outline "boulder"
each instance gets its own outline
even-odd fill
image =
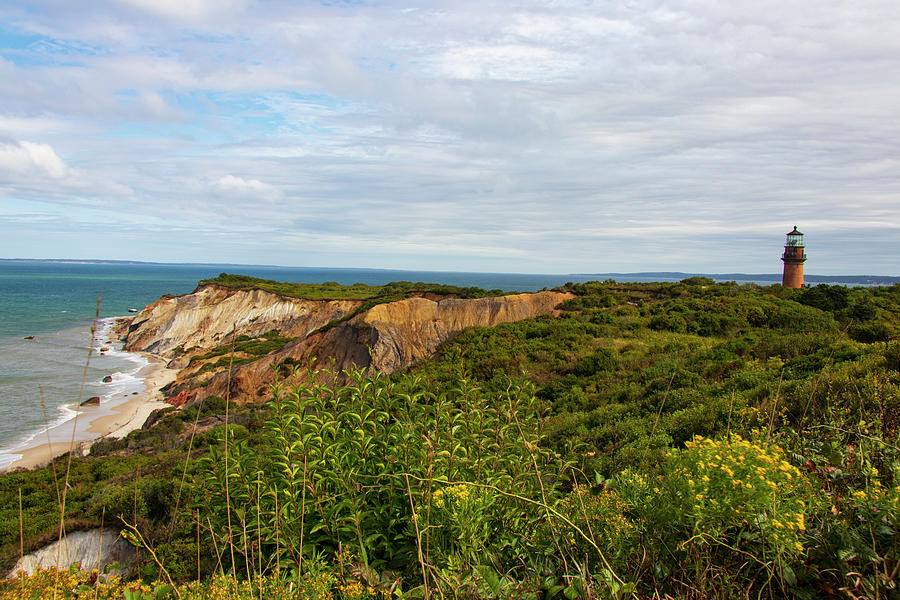
[[[34,573],[38,568],[51,568],[66,569],[73,564],[78,564],[85,570],[98,569],[102,571],[107,565],[116,564],[119,568],[112,571],[117,573],[127,572],[134,563],[136,556],[136,549],[119,536],[118,531],[111,529],[70,532],[61,543],[57,541],[31,554],[26,555],[18,561],[9,575],[11,577],[20,570],[28,574]]]
[[[112,382],[112,376],[110,375],[106,375],[108,376],[103,377],[102,382],[104,383],[108,383]]]
[[[80,406],[84,407],[85,406],[99,406],[101,398],[99,396],[95,396],[81,402]]]

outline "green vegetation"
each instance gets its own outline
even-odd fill
[[[221,273],[218,277],[200,281],[199,285],[208,285],[212,284],[239,290],[258,289],[285,296],[306,299],[331,300],[362,300],[381,299],[385,302],[400,299],[418,293],[428,293],[465,298],[472,298],[502,295],[506,293],[500,290],[485,290],[475,287],[463,287],[419,282],[415,283],[403,281],[393,282],[380,286],[374,286],[358,283],[348,286],[332,282],[325,282],[321,284],[308,284],[281,282],[242,275]]]
[[[458,598],[885,598],[897,593],[900,567],[900,288],[760,288],[693,278],[675,284],[622,284],[611,281],[566,286],[576,297],[560,306],[563,314],[465,331],[425,364],[389,377],[354,372],[345,386],[329,371],[285,370],[266,405],[231,408],[226,432],[224,399],[165,413],[154,427],[96,446],[90,457],[73,459],[66,527],[95,526],[101,518],[128,527],[140,545],[155,552],[137,568],[147,596],[214,597],[352,598],[452,596]],[[22,488],[26,550],[54,537],[59,524],[52,468],[0,477],[0,540],[7,565],[18,553],[18,490]],[[58,586],[44,574],[0,585],[0,599],[36,589],[35,598]],[[83,597],[124,597],[122,586],[105,589],[67,574],[63,590],[84,589]]]
[[[280,348],[295,338],[283,337],[277,331],[273,330],[259,336],[253,337],[242,335],[235,338],[233,344],[229,339],[229,342],[221,345],[207,353],[192,357],[190,363],[196,362],[228,354],[232,352],[258,357],[265,355]]]
[[[201,373],[227,367],[251,362],[279,349],[296,338],[281,336],[277,331],[273,330],[255,337],[244,335],[236,337],[233,343],[229,339],[228,343],[223,344],[204,354],[193,356],[190,360],[189,365],[221,356],[218,361],[208,362],[201,366],[197,373]]]

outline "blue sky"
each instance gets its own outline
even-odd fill
[[[808,273],[900,275],[900,3],[890,0],[820,2],[812,0],[637,0],[630,2],[316,2],[240,0],[116,0],[24,2],[9,0],[0,6],[0,257],[87,258],[444,270],[563,273],[629,271],[778,272],[784,235],[796,224],[807,235]]]

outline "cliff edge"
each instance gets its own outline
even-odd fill
[[[405,368],[433,354],[440,345],[472,326],[492,326],[546,314],[555,314],[559,303],[574,297],[571,293],[549,291],[476,298],[463,298],[423,294],[378,304],[365,309],[364,300],[310,300],[284,296],[258,289],[238,290],[206,283],[190,294],[176,297],[166,296],[148,306],[133,319],[124,337],[126,350],[151,352],[170,359],[171,365],[182,369],[169,394],[179,394],[176,405],[200,396],[227,396],[236,401],[248,401],[265,397],[274,378],[273,368],[283,364],[326,367],[341,370],[353,367],[370,368],[386,373]],[[222,360],[233,329],[236,336],[254,337],[273,332],[289,340],[278,348],[262,356],[235,354],[235,360]],[[210,350],[220,362],[205,358]],[[230,373],[223,363],[231,364]]]

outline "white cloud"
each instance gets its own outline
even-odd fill
[[[314,240],[322,257],[353,265],[485,269],[597,271],[725,264],[724,270],[776,270],[779,239],[795,222],[822,248],[831,245],[830,263],[808,264],[809,271],[845,271],[872,258],[840,231],[867,231],[873,244],[895,249],[883,255],[881,272],[896,272],[899,179],[894,157],[900,156],[900,81],[885,74],[900,72],[900,3],[890,0],[824,5],[814,0],[781,1],[641,0],[627,3],[438,1],[412,11],[396,0],[376,4],[189,0],[106,0],[89,3],[8,1],[0,9],[0,19],[36,42],[3,50],[0,60],[0,135],[12,141],[0,145],[0,201],[46,197],[59,214],[86,204],[112,213],[127,196],[130,230],[141,216],[224,237],[236,230],[259,232],[258,240]],[[274,242],[264,261],[297,264],[296,255],[272,259],[274,249],[311,247]],[[183,260],[192,260],[193,243],[185,242]],[[638,241],[623,252],[622,239]]]
[[[256,179],[246,179],[234,176],[229,174],[220,178],[212,183],[211,187],[220,194],[233,197],[263,200],[274,200],[282,198],[283,194],[274,186],[262,182]]]
[[[0,178],[5,173],[7,177],[18,178],[24,176],[42,176],[57,179],[65,177],[68,171],[66,165],[50,145],[25,141],[21,141],[17,143],[0,143]]]
[[[117,4],[128,7],[133,7],[149,13],[171,18],[192,18],[217,16],[237,10],[243,7],[245,3],[240,0],[113,0]]]

